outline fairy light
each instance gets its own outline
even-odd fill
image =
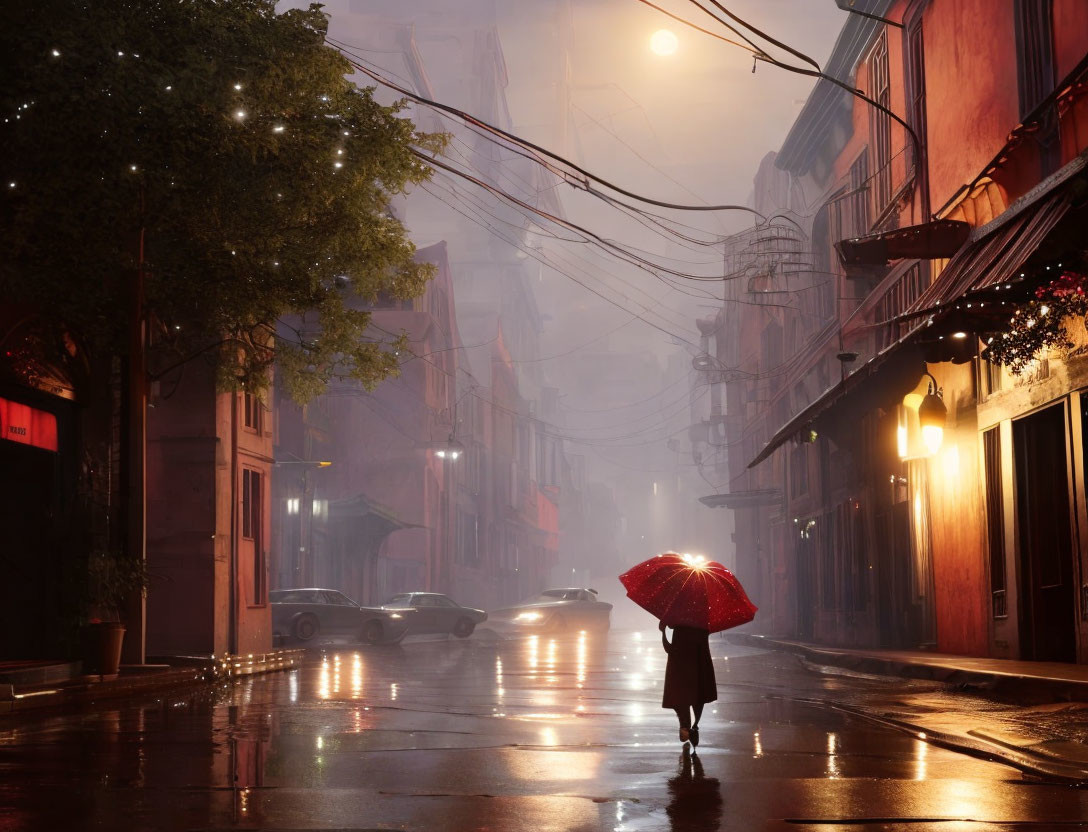
[[[282,125],[276,125],[272,128],[272,132],[277,133],[283,133],[286,128]]]
[[[61,55],[60,51],[55,48],[51,50],[51,53],[53,57],[60,57]]]
[[[242,110],[237,110],[234,116],[239,120],[243,120],[246,116],[246,112]]]
[[[234,83],[233,87],[235,91],[241,91],[242,89],[242,84],[238,83]]]

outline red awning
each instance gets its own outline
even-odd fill
[[[1009,280],[1036,251],[1047,236],[1070,210],[1072,196],[1069,188],[1061,186],[1086,168],[1086,157],[1082,154],[1017,201],[991,222],[977,228],[972,232],[967,243],[948,263],[934,281],[898,319],[907,319],[938,311],[944,306],[961,298],[967,293],[991,287]]]
[[[21,403],[0,398],[0,435],[3,439],[55,452],[58,450],[57,420],[55,415],[49,412],[37,409]]]

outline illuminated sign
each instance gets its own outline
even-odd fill
[[[0,398],[0,438],[56,452],[58,448],[57,429],[57,420],[54,414],[16,402]]]

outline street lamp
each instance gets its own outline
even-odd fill
[[[928,392],[918,407],[918,413],[923,443],[930,455],[936,454],[940,448],[943,440],[943,433],[947,419],[947,409],[943,399],[943,390],[938,386],[934,377],[928,372],[924,374],[929,377],[930,383]]]
[[[332,461],[320,461],[298,460],[274,460],[273,465],[311,465],[320,468],[325,468],[333,465]]]
[[[435,450],[435,456],[443,460],[448,459],[455,462],[465,451],[464,445],[455,439],[454,435],[450,434],[448,441]]]
[[[667,29],[661,29],[654,32],[650,39],[650,45],[651,51],[660,56],[671,56],[677,52],[679,43],[677,36],[671,31]]]

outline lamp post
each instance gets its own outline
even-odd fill
[[[453,532],[453,489],[454,481],[452,465],[446,464],[457,462],[465,452],[464,447],[451,432],[446,443],[439,445],[435,450],[435,456],[443,461],[445,539],[443,549],[445,564],[441,561],[435,565],[435,586],[431,590],[438,591],[450,589],[443,582],[443,572],[449,573],[454,541]]]

